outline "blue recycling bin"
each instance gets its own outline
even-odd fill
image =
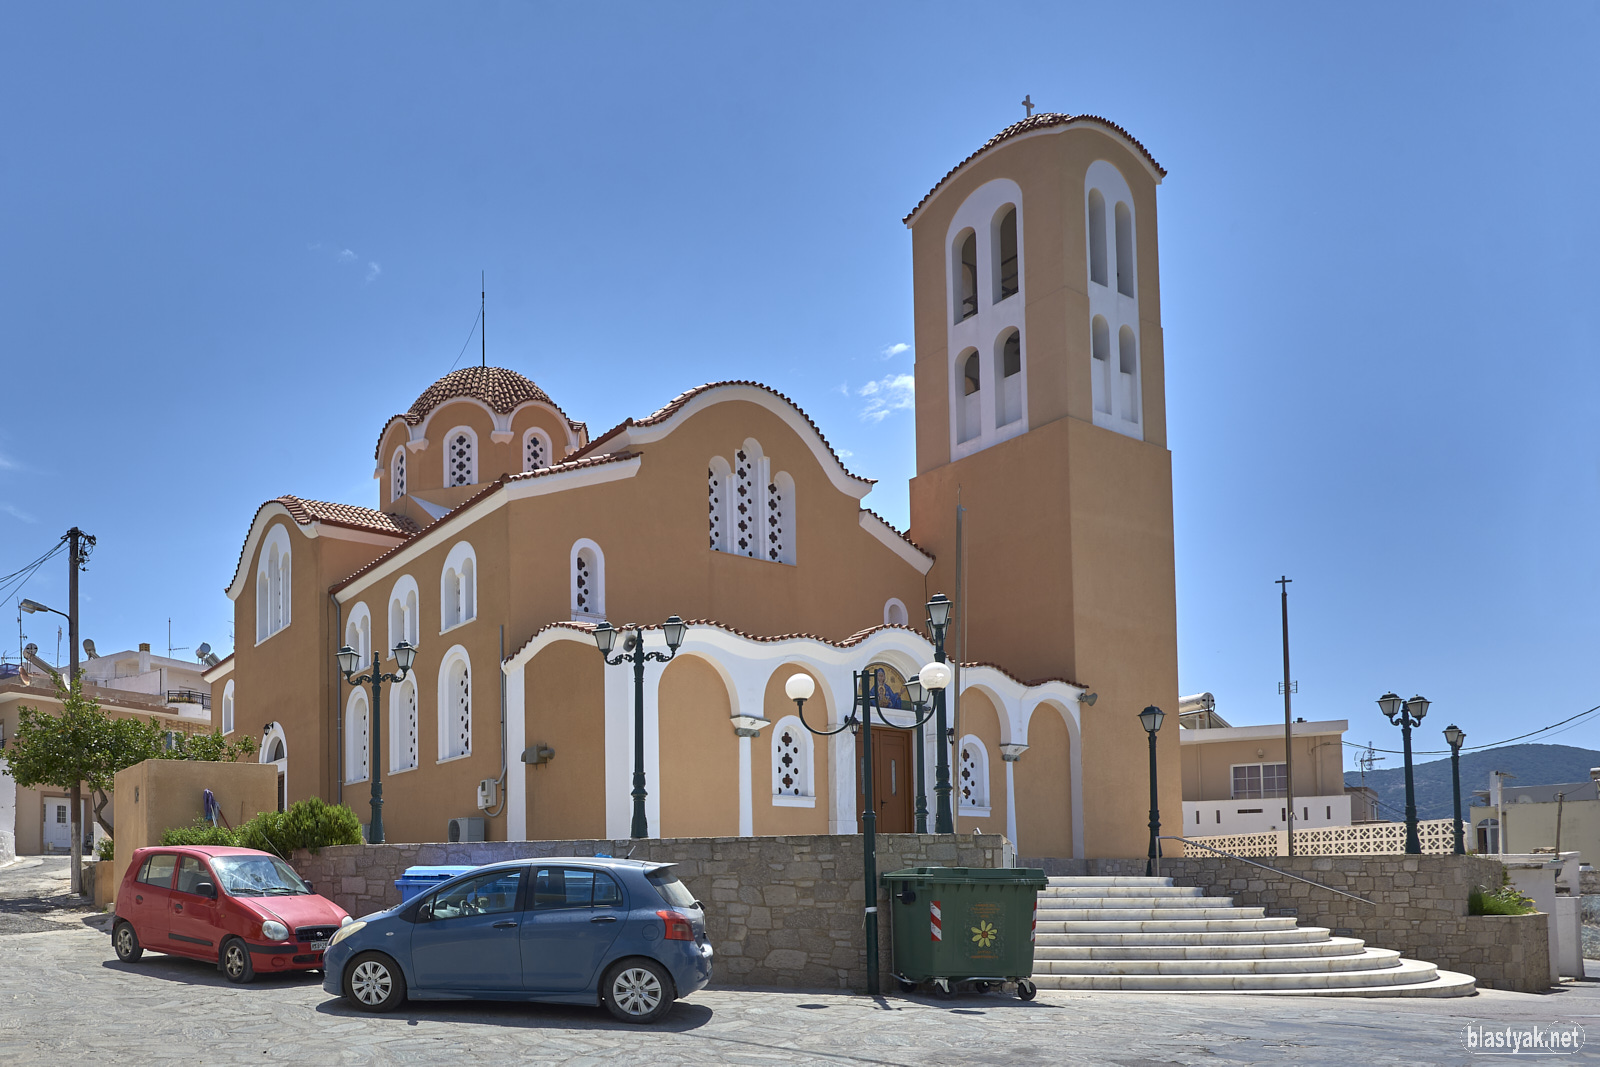
[[[394,883],[399,891],[402,905],[431,888],[455,877],[475,869],[475,865],[458,865],[420,866],[408,867]]]

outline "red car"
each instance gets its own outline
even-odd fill
[[[216,963],[232,983],[250,982],[256,973],[322,969],[324,950],[336,930],[353,921],[344,910],[318,894],[283,859],[263,851],[232,847],[195,846],[191,847],[146,847],[135,851],[117,895],[112,938],[117,957],[128,964],[137,961],[146,949]]]

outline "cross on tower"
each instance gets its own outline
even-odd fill
[[[1031,117],[1032,111],[1035,106],[1031,101],[1031,94],[1028,94],[1020,104],[1025,107],[1027,117]]]

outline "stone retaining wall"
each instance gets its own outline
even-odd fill
[[[1536,992],[1550,988],[1548,917],[1541,912],[1522,916],[1468,916],[1467,897],[1476,886],[1498,887],[1504,866],[1495,858],[1472,855],[1385,856],[1271,858],[1264,863],[1373,902],[1373,907],[1245,862],[1222,857],[1163,858],[1160,872],[1179,885],[1198,886],[1210,895],[1231,896],[1238,906],[1263,906],[1269,916],[1292,916],[1303,925],[1328,927],[1336,935],[1362,938],[1369,946],[1398,950],[1405,957],[1432,962],[1445,969],[1474,975],[1481,987]],[[1042,866],[1052,875],[1144,875],[1146,860],[1022,860],[1021,866]]]
[[[820,835],[785,837],[394,844],[328,847],[315,855],[299,851],[292,857],[295,868],[325,895],[356,916],[394,906],[400,899],[393,882],[412,865],[484,864],[508,859],[608,855],[676,863],[678,876],[705,905],[709,937],[716,952],[713,985],[724,987],[774,987],[864,990],[867,960],[862,938],[864,889],[860,836]],[[1006,861],[1006,844],[999,835],[880,835],[876,841],[879,874],[914,866],[1002,867]],[[880,959],[885,982],[891,957],[888,896],[880,887]]]

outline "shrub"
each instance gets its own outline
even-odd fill
[[[305,848],[315,853],[325,846],[362,843],[360,819],[353,810],[341,805],[329,805],[316,796],[292,804],[285,812],[264,812],[239,827],[236,836],[238,845],[274,853],[286,858],[296,849]]]
[[[238,844],[237,836],[234,831],[222,826],[215,826],[201,816],[188,826],[170,828],[163,833],[160,844],[164,846],[234,846]]]
[[[1501,886],[1493,891],[1480,885],[1469,894],[1468,915],[1520,915],[1534,912],[1536,907],[1532,899],[1525,896],[1510,882],[1509,875],[1503,872]]]
[[[102,838],[96,847],[95,852],[98,859],[104,861],[110,861],[114,859],[114,850],[113,839],[108,836]]]

